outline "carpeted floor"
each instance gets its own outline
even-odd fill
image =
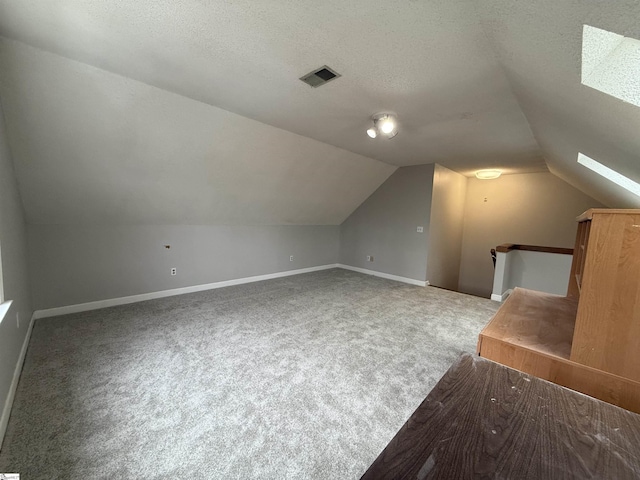
[[[478,333],[499,307],[496,302],[431,287],[421,288],[339,269],[325,271],[41,320],[35,324],[0,459],[0,472],[20,472],[25,479],[147,479],[282,478],[353,479],[360,477],[462,351],[475,351]]]

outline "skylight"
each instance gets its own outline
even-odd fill
[[[579,152],[578,157],[578,163],[584,166],[631,192],[640,197],[640,185],[634,181],[589,157]]]
[[[587,25],[583,25],[582,63],[582,84],[593,88],[629,103],[640,106],[640,40],[627,37]]]

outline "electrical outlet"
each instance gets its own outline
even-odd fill
[[[366,258],[367,261],[371,261],[371,256],[367,255]]]
[[[292,262],[294,259],[293,255],[290,256],[290,261]]]
[[[177,270],[174,266],[174,268],[171,268],[171,275],[173,276],[177,275]]]
[[[424,232],[423,226],[417,226],[417,233],[423,233],[423,230]]]

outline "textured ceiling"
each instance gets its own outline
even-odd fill
[[[640,206],[640,200],[576,163],[579,151],[640,182],[640,108],[580,84],[582,28],[584,24],[640,39],[640,1],[542,0],[329,1],[292,0],[213,2],[194,1],[0,0],[0,35],[4,36],[0,61],[0,92],[20,188],[30,222],[44,223],[339,223],[398,166],[436,162],[467,175],[479,168],[500,167],[509,172],[550,171],[609,206]],[[398,113],[401,131],[393,140],[370,140],[365,133],[370,115],[386,110]],[[343,76],[318,89],[311,89],[297,78],[326,63]]]
[[[17,40],[299,134],[394,165],[405,165],[437,162],[466,174],[480,167],[520,167],[520,171],[546,169],[535,140],[480,25],[475,4],[472,0],[411,1],[355,0],[349,1],[273,0],[262,2],[247,0],[204,2],[193,0],[146,0],[109,2],[93,0],[51,0],[29,1],[0,0],[0,34]],[[402,132],[392,141],[369,139],[365,133],[371,114],[388,110],[398,113]],[[343,76],[319,89],[311,89],[297,78],[326,63]]]
[[[640,198],[620,188],[577,163],[578,151],[640,183],[640,108],[581,84],[582,33],[584,24],[640,40],[640,2],[636,0],[619,1],[579,0],[542,0],[519,2],[508,0],[483,0],[481,10],[483,23],[546,160],[550,170],[569,183],[607,205],[614,207],[640,207]]]
[[[16,173],[28,222],[43,224],[339,224],[393,172],[395,167],[237,115],[157,88],[15,42],[0,39],[2,100]]]

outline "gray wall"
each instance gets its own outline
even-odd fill
[[[339,226],[117,226],[105,227],[50,225],[28,225],[31,277],[33,281],[34,309],[44,309],[190,286],[290,270],[337,263],[339,251]],[[177,267],[177,276],[170,276],[171,267]],[[294,262],[289,261],[290,254],[294,256]],[[172,245],[170,249],[165,249],[164,244]]]
[[[432,164],[400,168],[339,226],[94,226],[28,225],[33,309],[43,309],[171,289],[328,264],[339,263],[423,281],[428,280],[436,285],[454,289],[460,249],[459,290],[469,293],[490,297],[493,281],[493,267],[488,253],[489,249],[506,242],[572,247],[576,228],[574,218],[585,209],[601,205],[549,173],[504,176],[494,181],[465,180],[449,170]],[[460,241],[460,223],[463,183],[467,183],[463,235]],[[169,276],[170,267],[178,268],[178,276]],[[415,232],[418,225],[425,227],[423,233]],[[373,256],[374,262],[366,262],[366,255]],[[289,255],[294,255],[294,262],[289,262]]]
[[[430,224],[429,229],[429,244],[427,266],[427,280],[433,285],[453,290],[458,288],[461,257],[467,178],[462,175],[436,164],[433,180],[433,189]]]
[[[0,324],[0,408],[4,407],[7,400],[13,375],[26,334],[32,313],[29,290],[28,271],[27,267],[26,232],[22,204],[18,192],[9,148],[6,139],[4,118],[0,104],[0,248],[4,299],[13,301],[11,308]],[[17,327],[16,314],[20,314],[20,327]],[[2,425],[0,425],[0,443],[2,434]]]
[[[571,186],[551,173],[505,175],[495,180],[469,179],[466,198],[462,256],[459,285],[459,291],[490,298],[492,290],[494,271],[489,251],[502,243],[510,243],[573,248],[577,228],[576,217],[590,207],[603,207],[600,203]]]
[[[394,171],[396,167],[232,113],[223,109],[16,42],[0,38],[0,93],[4,102],[8,127],[7,131],[28,224],[116,225],[338,225]],[[277,122],[271,111],[270,121]]]
[[[341,224],[340,262],[344,264],[422,281],[426,280],[428,243],[434,164],[399,168],[362,204]],[[417,233],[416,226],[424,226],[424,233]],[[374,256],[374,262],[366,262],[366,255]]]
[[[568,287],[573,256],[561,254],[531,251],[513,250],[506,253],[497,253],[496,273],[494,281],[492,294],[502,296],[507,291],[519,287],[566,296]]]

